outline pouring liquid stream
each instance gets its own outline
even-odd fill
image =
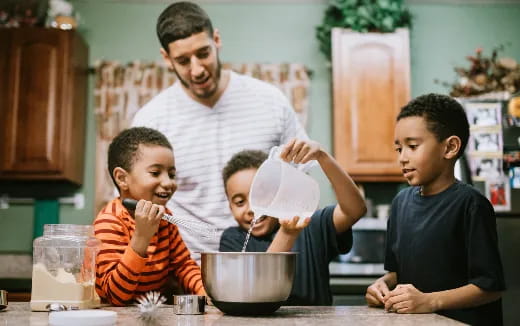
[[[242,250],[242,252],[245,252],[249,240],[253,229],[257,221],[261,219],[265,215],[258,216],[255,214],[251,223],[251,225],[246,236],[244,244]]]

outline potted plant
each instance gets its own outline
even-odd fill
[[[331,0],[329,5],[326,10],[322,24],[316,27],[316,34],[320,44],[320,50],[330,62],[331,58],[331,30],[336,27],[348,28],[360,32],[375,32],[390,33],[401,27],[411,27],[411,15],[409,11],[403,4],[403,0]]]

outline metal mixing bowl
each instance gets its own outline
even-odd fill
[[[201,254],[201,268],[204,287],[215,306],[225,313],[235,315],[252,315],[273,313],[287,300],[292,288],[294,277],[297,253],[290,252],[278,253],[252,252],[206,252]]]

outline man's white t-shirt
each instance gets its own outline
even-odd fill
[[[194,259],[200,263],[200,252],[217,251],[221,234],[226,227],[237,226],[229,208],[222,179],[222,169],[233,154],[245,149],[262,150],[267,153],[271,147],[284,144],[293,138],[308,139],[291,106],[281,91],[274,86],[251,77],[230,72],[229,84],[214,107],[210,108],[195,101],[189,96],[178,82],[160,93],[138,111],[133,120],[132,126],[145,126],[159,130],[167,137],[173,146],[175,159],[177,190],[167,205],[175,216],[191,221],[202,221],[219,229],[216,238],[205,238],[193,231],[180,227],[180,232]]]

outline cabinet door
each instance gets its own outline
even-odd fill
[[[63,103],[62,90],[65,77],[65,57],[68,56],[65,36],[53,30],[37,29],[12,29],[11,34],[10,50],[7,60],[8,81],[5,88],[6,96],[4,115],[2,122],[3,131],[3,140],[0,145],[4,157],[1,162],[2,175],[31,175],[59,173],[63,166],[63,161],[60,155],[60,142],[62,138]]]
[[[334,150],[336,159],[356,181],[403,181],[394,147],[394,134],[395,120],[400,108],[408,102],[410,97],[409,39],[408,30],[403,29],[393,33],[359,33],[344,29],[334,29],[332,33],[333,51]]]
[[[10,45],[11,33],[9,33],[7,29],[0,28],[0,149],[4,141],[5,143],[5,137],[3,128],[5,125],[6,114],[8,106],[8,97],[7,99],[8,92],[7,88],[9,83],[8,72],[8,61],[10,50]],[[4,161],[3,155],[4,151],[0,151],[0,162]]]

